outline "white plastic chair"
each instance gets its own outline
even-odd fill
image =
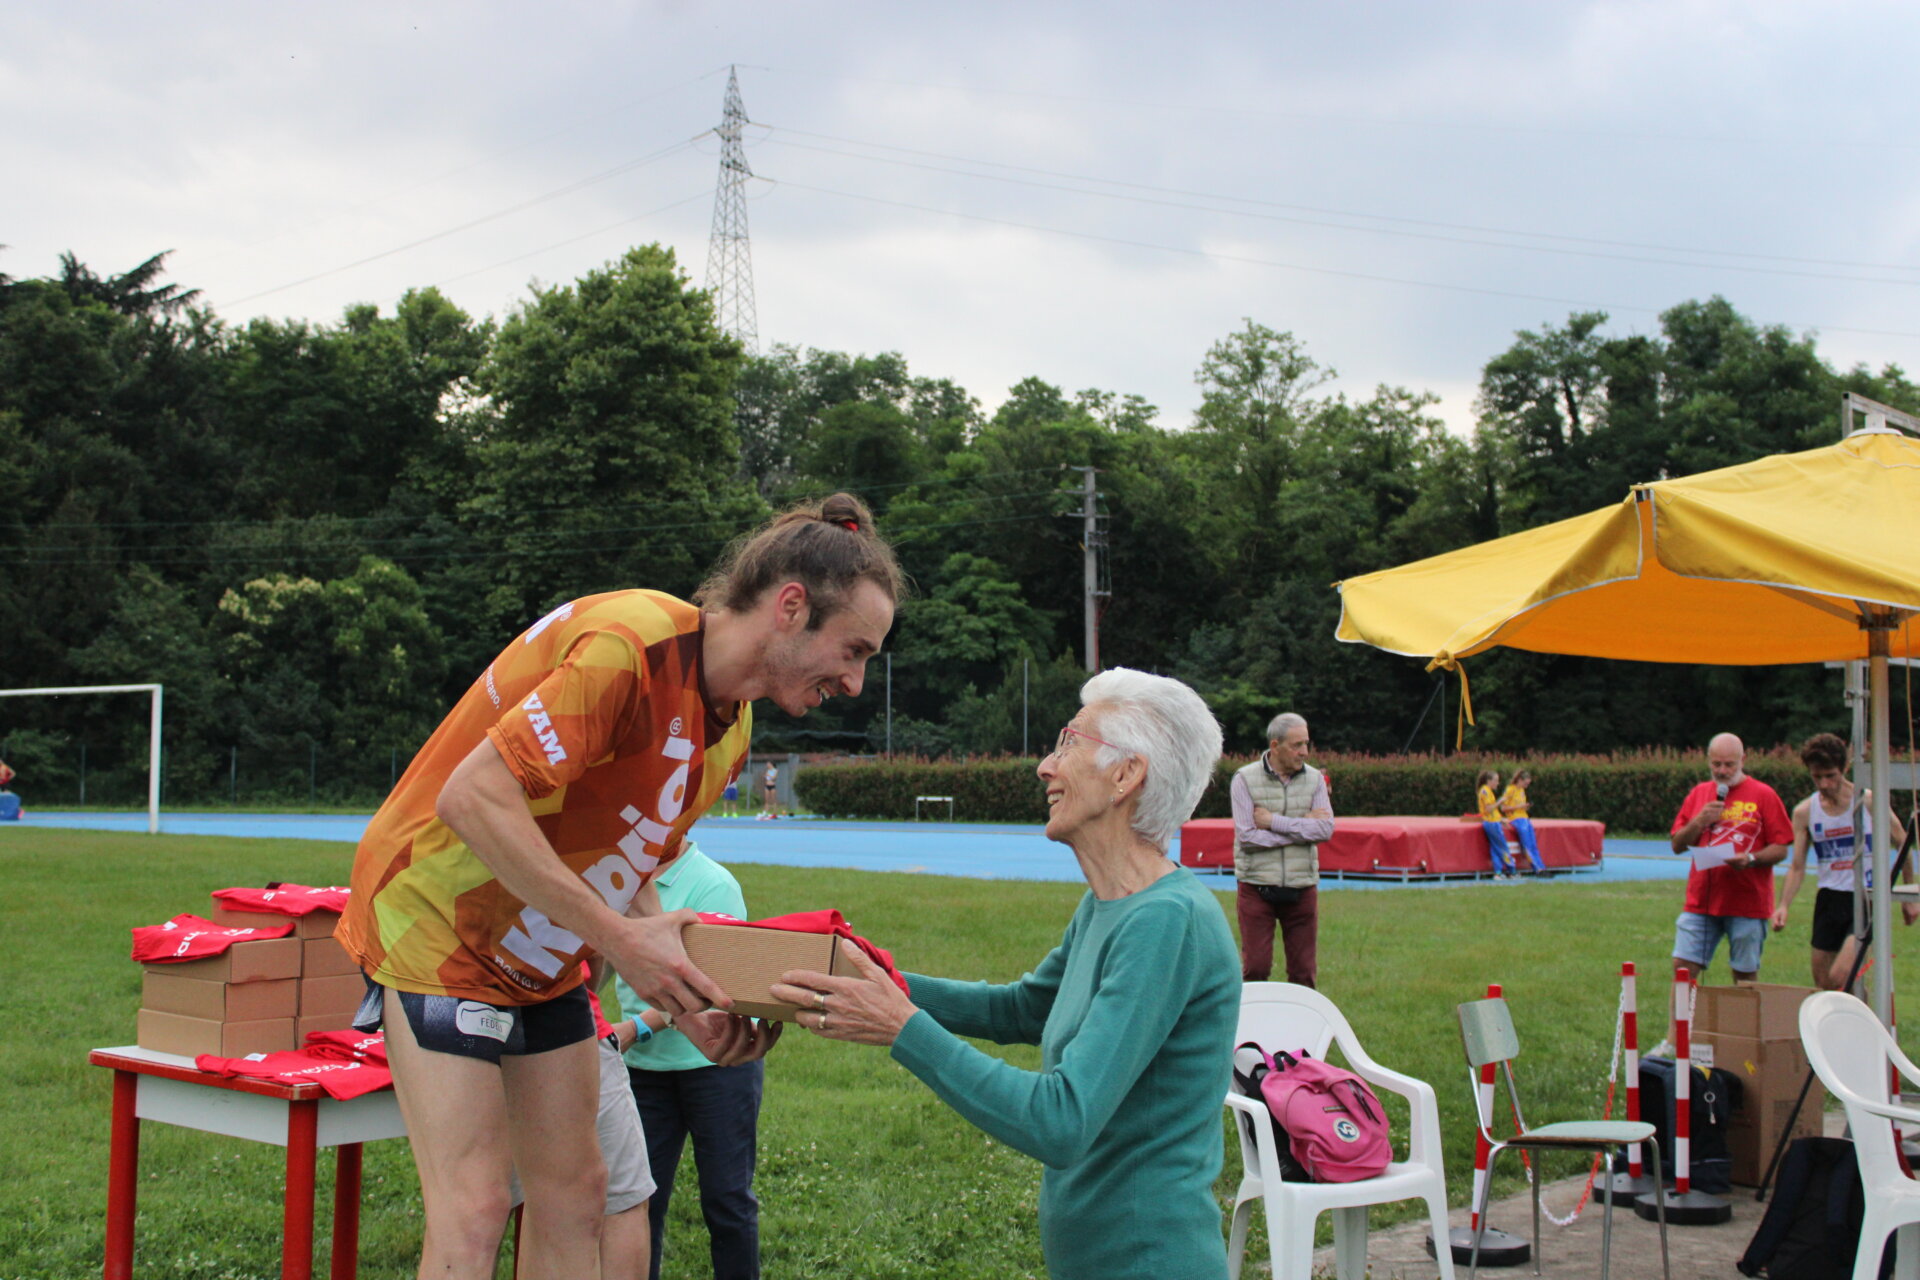
[[[1349,1183],[1282,1182],[1276,1157],[1276,1137],[1265,1101],[1230,1090],[1224,1104],[1237,1117],[1245,1172],[1234,1200],[1228,1249],[1229,1275],[1240,1275],[1254,1200],[1265,1200],[1273,1280],[1311,1280],[1316,1221],[1321,1212],[1333,1212],[1336,1273],[1340,1280],[1363,1280],[1367,1267],[1367,1206],[1417,1198],[1426,1202],[1439,1254],[1435,1265],[1441,1280],[1453,1280],[1437,1103],[1433,1089],[1426,1083],[1378,1065],[1363,1050],[1346,1019],[1329,999],[1312,989],[1285,983],[1246,983],[1235,1044],[1253,1041],[1272,1052],[1302,1049],[1324,1060],[1329,1044],[1337,1042],[1348,1067],[1375,1088],[1406,1097],[1411,1110],[1408,1160],[1392,1163],[1377,1177]]]
[[[1920,1083],[1920,1073],[1865,1003],[1850,994],[1830,990],[1810,996],[1800,1005],[1799,1029],[1810,1063],[1826,1088],[1843,1103],[1863,1185],[1864,1215],[1853,1270],[1854,1280],[1874,1280],[1887,1238],[1898,1230],[1895,1276],[1903,1280],[1920,1279],[1920,1183],[1903,1173],[1896,1149],[1895,1120],[1920,1127],[1920,1110],[1890,1101],[1890,1062],[1906,1080]]]

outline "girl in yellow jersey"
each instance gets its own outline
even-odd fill
[[[1487,839],[1495,877],[1512,877],[1514,871],[1507,857],[1507,844],[1498,802],[1499,775],[1495,771],[1488,770],[1479,772],[1476,780],[1478,813]]]
[[[1536,874],[1545,874],[1545,869],[1536,834],[1529,815],[1529,805],[1526,789],[1532,781],[1530,771],[1522,769],[1514,774],[1511,782],[1499,799],[1498,808],[1501,814],[1512,826],[1519,844],[1526,853]]]

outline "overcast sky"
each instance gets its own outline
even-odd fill
[[[1813,331],[1831,362],[1920,365],[1920,133],[1913,125],[1920,8],[1908,3],[1440,3],[722,4],[104,3],[0,0],[0,270],[20,278],[52,273],[67,250],[104,275],[171,248],[170,273],[235,323],[257,315],[331,321],[355,301],[390,307],[407,288],[434,284],[475,315],[506,316],[534,282],[565,282],[640,242],[670,244],[697,283],[705,278],[727,67],[736,64],[748,117],[751,240],[760,342],[906,355],[914,373],[955,378],[991,407],[1022,377],[1145,396],[1181,427],[1199,400],[1192,374],[1209,346],[1248,319],[1296,333],[1355,397],[1384,382],[1439,394],[1450,425],[1466,426],[1481,366],[1523,329],[1604,308],[1616,333],[1653,331],[1662,308],[1719,293],[1753,319]]]

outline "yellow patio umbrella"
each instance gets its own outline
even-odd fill
[[[1889,832],[1887,657],[1920,655],[1909,619],[1920,610],[1920,440],[1872,425],[1832,446],[1762,459],[1697,475],[1639,485],[1614,507],[1340,583],[1342,614],[1336,638],[1430,659],[1430,668],[1458,669],[1460,660],[1498,646],[1550,653],[1658,662],[1753,665],[1865,659],[1870,663],[1873,829]],[[1874,844],[1873,927],[1878,938],[1890,937],[1886,843]],[[1874,993],[1881,1018],[1888,1016],[1885,982]],[[1463,673],[1463,716],[1472,716]]]

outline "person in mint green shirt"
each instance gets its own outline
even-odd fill
[[[1038,1210],[1042,1249],[1053,1280],[1224,1280],[1226,1269],[1221,1212],[1212,1192],[1223,1158],[1221,1108],[1229,1083],[1241,988],[1237,951],[1219,901],[1165,854],[1172,837],[1199,800],[1221,751],[1222,732],[1199,696],[1178,681],[1116,667],[1091,678],[1081,689],[1082,707],[1038,769],[1050,805],[1046,835],[1071,846],[1089,885],[1059,945],[1026,976],[1005,986],[908,974],[910,997],[850,942],[841,946],[855,977],[794,970],[772,989],[778,998],[800,1006],[799,1025],[827,1038],[891,1047],[891,1055],[969,1121],[1004,1143],[1044,1162]],[[1042,1070],[1024,1071],[966,1043],[961,1037],[1042,1046]]]
[[[615,988],[625,1020],[614,1024],[641,1119],[657,1189],[648,1205],[653,1239],[649,1280],[659,1280],[669,1205],[677,1169],[687,1138],[692,1138],[703,1216],[709,1233],[709,1253],[714,1280],[756,1280],[759,1275],[758,1202],[752,1188],[757,1152],[757,1121],[763,1089],[764,1065],[761,1060],[730,1067],[715,1066],[622,980],[616,977]],[[683,854],[655,878],[663,910],[689,909],[746,918],[744,899],[736,877],[688,840]]]

